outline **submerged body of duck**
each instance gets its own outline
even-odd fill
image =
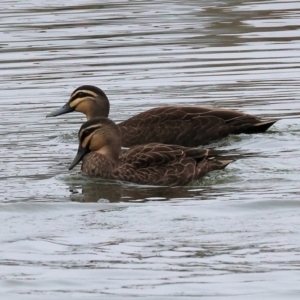
[[[270,127],[278,120],[262,120],[255,116],[232,110],[211,108],[194,106],[165,106],[151,109],[132,117],[127,120],[117,124],[122,136],[122,146],[127,147],[144,144],[153,143],[174,144],[189,147],[204,145],[232,134],[239,134],[244,133],[249,134],[265,132]],[[68,102],[61,108],[48,115],[49,116],[56,116],[75,111],[80,112],[85,114],[88,120],[101,116],[108,117],[110,105],[106,94],[100,89],[94,86],[86,85],[78,88],[73,92]]]
[[[207,149],[191,148],[175,145],[169,145],[154,143],[135,146],[127,150],[121,151],[121,135],[120,130],[114,122],[104,117],[98,117],[84,123],[81,127],[78,134],[79,138],[79,146],[77,154],[72,163],[69,169],[73,169],[82,160],[81,170],[85,173],[91,176],[97,176],[106,179],[119,180],[141,184],[174,186],[185,185],[194,180],[199,179],[209,172],[215,170],[224,168],[232,161],[221,157],[215,156],[215,151]]]

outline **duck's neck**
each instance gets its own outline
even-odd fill
[[[106,95],[104,94],[95,99],[93,104],[91,108],[87,114],[86,113],[87,120],[90,120],[97,117],[108,117],[110,108],[110,104],[108,99]]]
[[[105,146],[100,149],[96,151],[95,152],[102,155],[103,156],[107,159],[111,161],[113,165],[114,164],[117,164],[119,159],[119,151],[114,150],[116,149],[111,149],[111,147],[107,146]]]

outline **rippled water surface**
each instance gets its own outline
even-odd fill
[[[1,138],[0,197],[0,289],[1,299],[105,299],[300,299],[300,243],[299,200],[300,72],[300,1],[239,1],[235,0],[213,1],[68,1],[17,1],[7,0],[0,3],[1,110],[0,131]],[[84,84],[98,85],[107,93],[111,103],[110,117],[118,122],[152,107],[176,104],[226,107],[265,117],[282,118],[266,134],[231,136],[212,146],[248,156],[231,164],[226,170],[211,173],[198,183],[187,187],[155,187],[88,179],[80,175],[79,167],[70,173],[67,168],[76,153],[78,128],[85,118],[77,113],[46,119],[45,115],[65,103],[73,89]]]

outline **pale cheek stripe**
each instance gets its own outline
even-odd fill
[[[86,99],[84,98],[79,98],[69,103],[70,107],[75,107],[81,102]]]
[[[90,135],[86,137],[82,143],[82,147],[85,148],[86,148],[88,144],[91,139],[92,135]]]

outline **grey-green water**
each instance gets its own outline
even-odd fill
[[[1,158],[0,167],[0,289],[1,299],[133,299],[300,299],[300,221],[299,147],[300,125],[299,119],[300,7],[299,1],[134,1],[67,1],[26,1],[2,1],[0,5],[0,84],[1,90],[0,111]],[[226,107],[266,117],[277,117],[282,119],[265,134],[232,136],[215,144],[218,148],[251,155],[232,164],[224,171],[211,173],[196,185],[177,188],[139,186],[117,182],[93,181],[81,176],[78,168],[70,173],[67,168],[76,153],[77,145],[76,133],[84,118],[77,113],[49,119],[45,115],[66,102],[71,92],[81,84],[94,84],[106,91],[111,103],[111,118],[118,122],[152,107],[176,104]]]

